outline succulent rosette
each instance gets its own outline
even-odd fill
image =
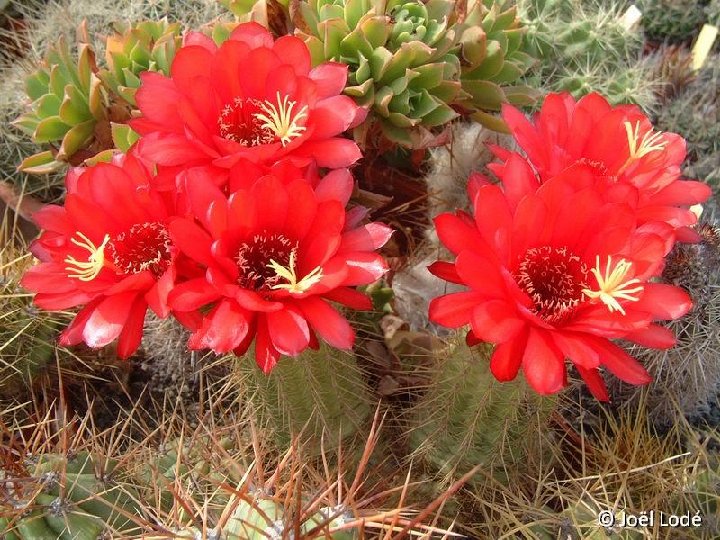
[[[189,346],[194,349],[209,348],[218,353],[233,351],[238,355],[244,354],[255,339],[255,361],[267,374],[282,355],[296,356],[308,347],[318,347],[317,335],[333,347],[348,349],[353,345],[354,333],[348,322],[329,302],[337,302],[356,309],[371,309],[371,300],[353,287],[372,283],[383,275],[387,268],[383,258],[375,251],[388,240],[392,230],[378,223],[359,224],[365,214],[362,209],[344,210],[354,187],[348,170],[336,169],[320,180],[315,189],[304,179],[285,180],[270,174],[227,197],[214,183],[204,167],[188,170],[185,181],[187,197],[194,217],[176,218],[169,225],[171,239],[185,255],[201,264],[206,270],[205,275],[177,285],[168,298],[174,312],[206,311],[203,322],[190,338]]]
[[[170,236],[166,225],[174,210],[159,193],[150,187],[150,175],[146,167],[132,155],[117,157],[114,163],[101,163],[91,168],[71,170],[66,180],[67,196],[64,206],[47,205],[34,215],[34,220],[44,231],[31,247],[31,251],[41,262],[28,270],[22,280],[22,286],[35,293],[34,302],[40,309],[61,310],[84,305],[60,338],[62,345],[73,345],[83,342],[92,347],[102,347],[118,339],[118,356],[126,358],[136,350],[141,340],[143,324],[148,307],[161,317],[168,316],[167,295],[174,285],[178,271],[178,251]],[[187,271],[192,275],[193,263],[187,263]]]
[[[347,76],[347,66],[328,62],[311,70],[310,54],[304,43],[296,37],[286,35],[274,41],[268,30],[255,23],[246,23],[238,26],[220,48],[208,37],[199,33],[190,33],[185,37],[184,46],[177,52],[168,77],[159,73],[145,72],[140,76],[142,83],[134,98],[142,115],[129,123],[142,136],[137,149],[143,157],[163,167],[186,168],[200,166],[228,168],[246,163],[271,164],[283,158],[316,162],[319,166],[333,168],[348,166],[360,158],[360,150],[354,142],[340,135],[354,123],[362,119],[363,112],[349,97],[341,95]]]
[[[30,173],[45,174],[59,169],[69,162],[78,163],[93,154],[84,155],[78,160],[75,154],[88,148],[94,140],[98,123],[107,121],[106,99],[102,92],[102,83],[95,74],[96,70],[94,52],[88,44],[80,44],[77,59],[74,58],[66,41],[62,38],[55,45],[50,47],[38,68],[27,76],[25,83],[26,92],[31,102],[27,112],[14,121],[14,125],[27,134],[37,143],[50,143],[54,148],[33,155],[23,160],[18,169]]]
[[[679,240],[694,240],[698,236],[689,228],[697,222],[697,216],[690,210],[690,206],[704,202],[711,195],[711,188],[703,182],[681,179],[680,167],[686,156],[686,143],[680,135],[655,131],[649,119],[634,105],[611,106],[600,94],[592,93],[576,101],[570,94],[550,94],[532,123],[521,112],[510,106],[503,107],[503,117],[532,168],[517,158],[517,154],[497,147],[494,152],[505,161],[505,165],[490,165],[501,178],[516,175],[528,177],[537,173],[535,184],[542,183],[575,164],[585,164],[593,170],[596,178],[610,190],[615,190],[617,185],[627,187],[626,200],[633,205],[639,223],[660,222],[670,223]]]
[[[589,165],[566,170],[539,187],[510,176],[502,188],[475,177],[468,186],[475,216],[462,212],[442,214],[435,221],[441,242],[457,257],[453,263],[439,261],[430,267],[433,273],[450,282],[466,285],[470,290],[438,297],[430,303],[430,318],[435,322],[454,329],[470,323],[469,344],[485,341],[497,345],[491,359],[491,371],[501,382],[514,379],[521,367],[529,385],[541,394],[554,394],[566,385],[565,358],[573,363],[597,399],[608,400],[608,394],[597,368],[603,367],[630,384],[644,384],[652,380],[643,367],[611,339],[623,339],[653,348],[668,348],[676,342],[671,332],[653,321],[676,319],[689,311],[692,304],[687,294],[678,287],[651,282],[661,268],[668,248],[667,223],[638,224],[634,208],[625,202],[606,202]]]

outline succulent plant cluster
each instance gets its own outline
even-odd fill
[[[310,0],[300,3],[295,19],[296,33],[308,44],[314,64],[329,60],[343,62],[349,66],[349,75],[345,93],[353,97],[359,105],[368,107],[386,137],[405,146],[421,146],[429,129],[446,124],[459,115],[458,111],[480,112],[479,121],[487,118],[481,112],[499,110],[501,103],[509,101],[524,104],[532,100],[532,90],[522,87],[502,88],[519,79],[533,61],[522,49],[523,31],[513,7],[505,8],[502,1],[473,1],[463,4],[466,9],[446,0],[389,0]]]
[[[44,174],[61,170],[68,165],[79,165],[99,154],[107,156],[107,151],[116,148],[125,151],[134,141],[133,134],[126,124],[135,105],[134,95],[140,84],[139,74],[145,71],[169,72],[176,50],[181,44],[181,25],[164,20],[145,21],[134,24],[118,23],[114,24],[114,34],[108,37],[105,46],[105,65],[97,66],[95,50],[87,40],[86,29],[80,27],[85,40],[78,44],[77,56],[64,38],[49,47],[44,58],[25,80],[26,92],[30,102],[27,112],[14,121],[14,125],[30,137],[34,143],[50,147],[23,160],[19,167],[21,171],[33,174]]]

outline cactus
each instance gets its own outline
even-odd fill
[[[286,447],[293,437],[302,433],[309,441],[317,443],[323,437],[326,447],[338,445],[341,439],[353,435],[369,417],[372,407],[372,399],[360,368],[353,354],[331,349],[322,344],[318,351],[308,350],[296,358],[283,358],[269,375],[265,375],[250,356],[228,359],[235,362],[233,369],[241,403],[249,402],[274,433],[279,447]]]
[[[662,278],[665,282],[681,286],[689,292],[695,304],[693,311],[681,319],[667,324],[677,337],[678,342],[674,347],[666,350],[633,350],[632,354],[642,362],[655,380],[646,397],[649,417],[658,425],[665,426],[673,422],[677,408],[689,419],[697,419],[712,407],[720,390],[720,334],[715,330],[716,321],[720,319],[720,231],[717,227],[706,223],[697,227],[703,240],[697,244],[677,244],[667,258]],[[613,394],[622,402],[633,404],[639,401],[641,393],[615,381]]]
[[[451,342],[442,350],[436,351],[436,367],[425,393],[409,411],[407,417],[407,429],[415,454],[423,457],[448,480],[458,473],[465,473],[475,465],[482,464],[484,470],[493,472],[499,479],[507,481],[506,472],[527,458],[534,432],[539,433],[540,426],[546,421],[555,401],[551,398],[536,396],[520,378],[506,383],[500,383],[491,374],[489,364],[490,346],[482,345],[471,349],[463,344]]]
[[[423,2],[416,0],[308,0],[300,4],[296,32],[309,46],[314,64],[329,60],[344,62],[350,67],[346,91],[359,105],[371,108],[371,120],[379,124],[383,134],[392,141],[408,147],[420,146],[429,129],[446,124],[458,115],[452,105],[471,110],[498,110],[501,102],[510,101],[522,104],[531,99],[529,90],[517,87],[504,93],[501,87],[517,79],[529,65],[531,59],[521,51],[522,33],[513,9],[501,10],[503,2],[471,1],[460,23],[455,4],[446,0]]]
[[[18,251],[13,249],[12,242],[8,242],[4,248],[0,248],[0,395],[8,397],[31,385],[32,381],[50,364],[55,362],[55,349],[53,343],[61,322],[57,314],[39,311],[32,304],[31,296],[23,291],[18,283],[29,262],[29,257],[18,257]]]
[[[708,0],[638,0],[637,5],[643,15],[641,22],[646,38],[653,42],[666,42],[670,43],[691,42],[697,34],[705,21],[705,10]]]
[[[100,459],[86,452],[81,452],[73,456],[46,454],[33,459],[28,457],[29,476],[38,480],[38,489],[27,500],[17,499],[14,505],[17,512],[5,521],[0,533],[23,540],[98,540],[111,530],[115,536],[118,532],[127,533],[138,532],[132,516],[137,512],[136,495],[131,488],[118,485],[112,477],[117,464],[112,460]]]
[[[19,169],[31,173],[46,173],[55,171],[63,167],[64,162],[78,163],[73,158],[80,150],[87,149],[95,139],[97,123],[107,120],[107,98],[103,93],[101,80],[96,76],[95,53],[88,43],[80,43],[77,61],[73,58],[66,40],[61,37],[57,44],[51,47],[37,70],[27,76],[25,85],[27,94],[31,101],[30,111],[15,120],[14,125],[31,137],[34,143],[52,143],[52,149],[35,154],[23,160]]]
[[[530,54],[542,59],[537,68],[530,71],[524,81],[531,86],[553,92],[567,91],[577,98],[594,91],[605,95],[612,104],[635,103],[648,112],[656,107],[655,85],[650,74],[650,66],[641,60],[643,41],[641,33],[636,26],[628,27],[623,18],[623,5],[618,2],[600,2],[577,0],[519,0],[518,5],[521,17],[527,27],[527,48]]]
[[[660,130],[677,132],[686,139],[688,148],[688,160],[683,171],[686,176],[705,180],[716,189],[720,188],[720,125],[717,121],[720,110],[720,54],[714,54],[708,58],[705,66],[698,72],[695,80],[686,87],[684,91],[659,112],[657,123]]]
[[[168,23],[167,18],[157,21],[145,21],[133,24],[116,23],[114,26],[115,34],[107,38],[105,54],[107,67],[98,73],[99,78],[114,92],[135,107],[135,93],[140,84],[139,74],[145,71],[156,71],[168,76],[177,49],[181,46],[181,28],[179,23]]]

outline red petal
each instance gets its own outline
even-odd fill
[[[473,333],[481,340],[491,343],[503,343],[515,339],[518,334],[526,327],[525,321],[519,318],[516,309],[505,301],[497,300],[483,302],[476,306],[473,311],[471,321]]]
[[[673,347],[677,342],[676,338],[672,331],[667,328],[657,325],[651,325],[647,328],[633,332],[625,336],[625,339],[646,347],[658,349],[667,349]]]
[[[372,283],[384,275],[387,271],[388,267],[384,259],[381,255],[373,253],[356,252],[343,254],[341,258],[345,259],[348,271],[346,277],[343,282],[343,285],[350,286],[364,285]]]
[[[640,297],[639,301],[632,303],[628,307],[634,311],[637,310],[652,314],[654,319],[665,320],[671,320],[680,318],[689,312],[693,306],[692,301],[687,293],[682,289],[678,287],[666,284],[656,283],[645,283],[644,290]]]
[[[320,167],[335,168],[347,167],[359,160],[363,156],[359,148],[355,142],[344,138],[338,137],[334,138],[315,141],[312,140],[304,142],[296,151],[294,155],[310,157],[314,158]]]
[[[247,312],[231,300],[226,299],[221,301],[206,318],[201,329],[197,331],[192,343],[194,348],[211,348],[216,354],[226,353],[239,346],[245,338],[249,328]]]
[[[87,321],[94,311],[97,306],[102,300],[102,298],[97,298],[89,303],[78,313],[70,324],[62,333],[59,339],[59,344],[63,346],[76,345],[82,341],[82,335]]]
[[[429,266],[428,267],[428,271],[434,275],[446,281],[457,284],[464,284],[464,283],[458,274],[456,269],[455,264],[442,261],[437,261]]]
[[[142,138],[138,143],[138,151],[144,158],[162,165],[167,166],[184,165],[194,161],[200,161],[207,160],[208,163],[216,156],[210,155],[197,145],[194,144],[184,135],[172,133],[150,133]]]
[[[638,385],[646,384],[652,381],[652,378],[642,365],[633,358],[626,352],[614,344],[604,339],[596,339],[595,346],[601,351],[601,363],[616,376],[627,383]]]
[[[373,310],[373,305],[372,300],[364,293],[348,287],[338,287],[323,294],[323,297],[331,301],[339,303],[356,310]]]
[[[257,364],[265,374],[269,374],[278,361],[280,354],[273,345],[270,338],[265,317],[259,317],[257,332],[255,343],[255,359]]]
[[[294,36],[287,35],[279,38],[274,42],[273,50],[285,63],[293,67],[297,75],[307,75],[311,67],[311,61],[309,49],[305,43],[300,39]]]
[[[168,305],[168,296],[174,285],[176,271],[174,264],[160,277],[152,288],[145,294],[145,299],[149,306],[158,317],[163,318],[168,316],[170,309]]]
[[[527,341],[527,332],[518,335],[514,340],[498,345],[495,349],[491,358],[490,363],[491,371],[497,380],[504,382],[514,380],[519,370],[524,354]]]
[[[284,355],[295,356],[307,348],[310,336],[308,324],[304,317],[294,308],[286,304],[284,309],[266,314],[266,318],[268,329],[272,343],[276,350]]]
[[[552,332],[553,341],[566,357],[576,365],[589,370],[596,368],[600,365],[600,353],[592,345],[595,338],[588,338],[579,333],[561,332]]]
[[[173,80],[157,72],[146,71],[140,74],[141,84],[136,93],[135,97],[138,107],[143,114],[142,118],[163,126],[163,131],[170,131],[182,134],[182,124],[175,105],[181,97]],[[140,122],[136,123],[131,123],[131,127],[143,135],[149,134],[143,127],[144,123]]]
[[[314,190],[318,202],[333,201],[338,201],[344,208],[347,204],[352,194],[354,187],[354,181],[352,176],[346,168],[338,169],[332,171],[322,178]]]
[[[488,253],[490,249],[482,238],[474,223],[465,213],[459,212],[457,214],[445,213],[433,218],[439,239],[455,256],[464,250],[469,250],[482,253]]]
[[[214,260],[211,251],[212,239],[207,232],[188,219],[180,218],[170,222],[168,229],[173,243],[190,258],[207,266],[211,266]]]
[[[262,47],[273,47],[273,40],[272,36],[265,27],[255,22],[249,22],[238,25],[229,37],[230,40],[242,42],[253,48]]]
[[[342,93],[347,83],[347,79],[348,65],[337,62],[326,62],[316,67],[310,71],[309,76],[316,84],[316,91],[320,99]]]
[[[528,334],[528,338],[522,362],[523,371],[530,386],[540,394],[547,395],[555,393],[561,390],[565,384],[566,376],[566,371],[562,354],[554,344],[546,332],[530,329]]]
[[[131,309],[124,327],[119,336],[117,351],[119,357],[125,359],[131,356],[139,347],[142,339],[143,327],[148,305],[141,296],[138,296]]]
[[[346,252],[359,251],[373,251],[382,247],[390,238],[394,230],[378,222],[373,222],[343,234],[341,243],[338,249],[338,254]]]
[[[432,299],[429,306],[429,316],[430,320],[436,323],[449,328],[457,328],[469,324],[474,310],[477,305],[484,300],[484,297],[474,292],[459,292],[437,297]]]
[[[220,298],[220,293],[203,278],[196,278],[176,285],[173,290],[169,293],[168,299],[168,303],[173,310],[182,311],[194,311]]]
[[[318,102],[313,109],[310,115],[308,123],[308,129],[312,128],[312,139],[325,139],[339,135],[348,129],[356,114],[358,107],[353,99],[348,96],[342,95],[336,95]]]
[[[336,310],[326,302],[319,298],[315,297],[307,297],[297,304],[314,330],[319,334],[322,339],[332,346],[341,349],[351,350],[355,337],[354,331],[346,319]]]
[[[137,292],[133,291],[104,298],[93,311],[86,323],[83,332],[83,339],[87,345],[94,348],[108,345],[118,337],[127,321],[133,304],[137,297]]]
[[[589,369],[584,368],[577,364],[576,367],[582,378],[583,378],[589,389],[595,398],[600,401],[605,402],[609,401],[609,396],[604,382],[597,369],[593,368]]]

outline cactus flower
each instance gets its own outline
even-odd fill
[[[691,310],[691,298],[680,288],[650,281],[660,271],[667,248],[667,224],[657,223],[636,226],[635,210],[625,202],[603,202],[603,194],[596,184],[592,167],[583,165],[565,171],[538,187],[529,182],[518,182],[502,188],[475,177],[468,186],[475,216],[463,212],[441,214],[435,221],[440,240],[456,257],[455,262],[435,262],[429,270],[447,281],[466,285],[470,290],[434,298],[429,307],[430,320],[453,329],[469,324],[468,345],[481,341],[496,344],[490,367],[495,377],[503,382],[514,379],[521,367],[530,386],[543,395],[556,393],[566,385],[565,359],[571,360],[597,399],[608,400],[607,391],[597,369],[602,366],[629,384],[647,384],[651,379],[646,370],[611,339],[623,339],[654,348],[668,348],[676,342],[672,333],[652,321],[676,319]]]
[[[144,319],[149,306],[160,318],[168,315],[167,296],[175,281],[178,251],[168,234],[167,223],[171,210],[159,193],[150,188],[150,176],[147,169],[131,154],[111,163],[101,163],[91,168],[71,170],[67,178],[67,198],[64,206],[47,205],[32,216],[44,233],[31,245],[31,251],[41,262],[28,270],[20,283],[35,294],[34,302],[40,309],[60,310],[85,305],[61,336],[60,341],[62,345],[74,345],[83,342],[92,347],[103,347],[118,339],[118,355],[124,358],[130,356],[140,344]]]
[[[568,94],[550,94],[532,123],[513,106],[503,106],[503,118],[537,174],[537,182],[544,182],[577,163],[583,163],[591,167],[597,178],[609,188],[616,189],[617,185],[626,186],[625,200],[634,206],[636,216],[640,223],[663,222],[670,224],[679,240],[696,240],[698,235],[688,228],[697,222],[697,217],[689,208],[708,199],[711,193],[710,186],[700,181],[682,180],[680,167],[686,156],[685,140],[678,134],[655,131],[647,117],[634,105],[611,106],[600,94],[592,93],[576,101]],[[507,164],[490,166],[501,176],[516,174],[502,172],[505,167],[516,170],[529,168],[517,159],[517,154],[496,147],[495,152]]]
[[[354,123],[362,119],[363,113],[350,97],[341,95],[347,76],[347,67],[337,63],[326,63],[312,69],[308,48],[298,37],[284,36],[274,41],[269,32],[257,23],[240,24],[220,47],[204,34],[191,33],[186,36],[184,46],[177,52],[171,67],[170,77],[148,71],[141,75],[142,84],[134,97],[143,116],[130,122],[133,129],[142,135],[138,150],[144,158],[166,167],[215,166],[229,168],[244,162],[271,164],[284,157],[314,159],[319,166],[334,168],[348,166],[360,158],[360,150],[354,142],[340,135]]]
[[[244,354],[254,338],[256,363],[268,374],[281,355],[296,356],[308,347],[318,347],[316,334],[333,347],[347,350],[353,346],[354,333],[348,322],[328,301],[334,301],[356,309],[371,309],[371,299],[352,288],[376,281],[387,269],[384,259],[375,251],[389,239],[391,229],[378,223],[359,224],[363,212],[344,211],[353,187],[352,178],[346,169],[335,170],[320,180],[315,189],[304,178],[286,182],[274,175],[268,175],[227,198],[203,167],[187,171],[185,189],[194,219],[184,217],[173,220],[169,228],[171,238],[181,251],[207,269],[205,275],[178,285],[170,294],[169,302],[174,312],[193,312],[209,306],[202,323],[188,341],[191,349],[209,348],[218,353],[233,351],[238,355]]]

